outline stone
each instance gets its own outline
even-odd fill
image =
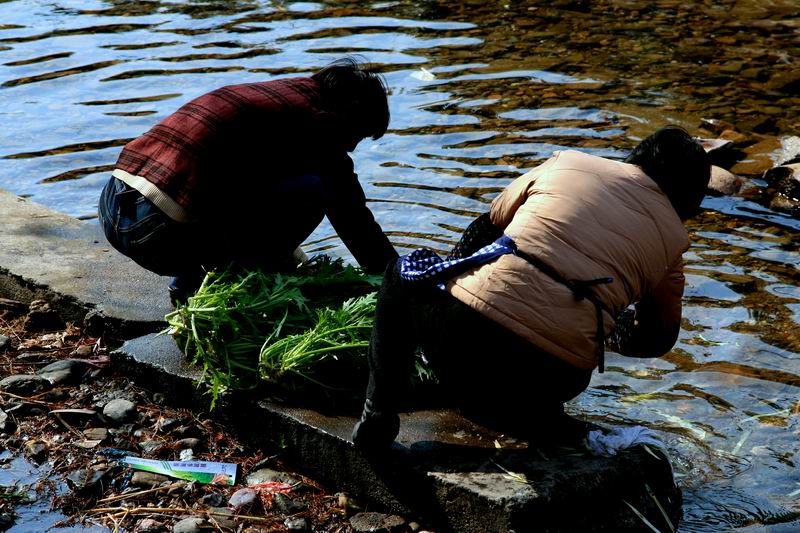
[[[308,531],[309,528],[307,520],[304,518],[289,518],[284,521],[285,527],[291,532],[299,532]]]
[[[151,488],[159,486],[163,483],[169,481],[170,477],[155,473],[143,471],[135,471],[131,477],[130,484],[134,486],[141,487]]]
[[[199,439],[195,438],[185,438],[175,442],[173,446],[177,449],[182,449],[180,450],[186,449],[195,450],[199,449],[201,443]]]
[[[273,501],[281,512],[291,515],[308,510],[308,505],[303,502],[299,502],[282,493],[276,493],[273,497]]]
[[[216,529],[211,522],[202,517],[188,517],[174,524],[173,529],[173,533],[197,533],[213,531]]]
[[[709,190],[725,196],[732,196],[740,194],[745,189],[750,188],[755,186],[751,181],[744,178],[717,166],[711,166],[711,175],[708,186]]]
[[[141,450],[147,455],[152,455],[158,452],[164,445],[159,441],[153,440],[147,440],[139,443],[138,445]]]
[[[258,492],[255,490],[247,488],[243,488],[236,491],[230,498],[227,505],[238,512],[250,508],[258,499]]]
[[[25,443],[23,449],[24,456],[29,460],[38,464],[42,463],[46,459],[48,448],[45,442],[37,440],[33,440]]]
[[[146,519],[139,520],[136,524],[134,530],[135,533],[160,533],[168,531],[167,526],[161,522],[150,518],[144,518]]]
[[[405,519],[397,515],[390,515],[374,512],[363,512],[357,514],[350,518],[350,523],[356,533],[389,532],[399,531],[406,523]]]
[[[0,298],[0,311],[7,311],[13,314],[19,315],[27,311],[28,307],[27,305],[19,301],[11,299],[5,298]]]
[[[234,512],[224,507],[220,507],[218,508],[210,508],[214,522],[220,526],[223,530],[235,530],[237,526]],[[215,529],[215,531],[219,531],[219,529]]]
[[[43,352],[24,352],[17,355],[16,359],[19,361],[29,363],[39,363],[53,360],[52,357],[49,353]]]
[[[0,409],[0,433],[7,434],[13,434],[16,430],[17,426],[13,419],[9,417],[7,413]]]
[[[87,358],[93,356],[93,347],[89,345],[82,345],[77,347],[73,353],[74,356],[79,357]]]
[[[104,469],[99,469],[85,468],[70,473],[66,478],[67,483],[74,492],[84,493],[91,492],[102,487],[102,482],[108,471]]]
[[[249,474],[246,478],[246,482],[248,486],[257,485],[263,483],[268,483],[272,482],[285,483],[294,485],[300,483],[300,481],[286,473],[267,468],[263,468]]]
[[[11,347],[11,338],[3,335],[0,335],[0,352],[1,352],[5,351]]]
[[[12,375],[0,380],[0,390],[21,396],[32,396],[49,389],[51,385],[49,381],[37,375]]]
[[[203,496],[200,500],[201,504],[211,507],[221,507],[225,505],[225,496],[220,493],[211,493]]]
[[[14,525],[15,521],[15,515],[11,512],[0,513],[0,531],[5,531],[9,529]]]
[[[65,324],[56,311],[51,308],[50,304],[42,300],[35,300],[29,305],[29,309],[24,321],[23,326],[26,331],[31,332],[56,331],[64,328]]]
[[[124,423],[135,419],[137,414],[136,405],[132,402],[125,399],[114,399],[106,404],[103,409],[103,415],[118,423]]]

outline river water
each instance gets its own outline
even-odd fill
[[[670,122],[696,132],[702,118],[723,119],[759,141],[761,148],[736,171],[755,174],[785,154],[800,126],[800,7],[796,1],[622,1],[554,0],[543,2],[451,0],[369,2],[207,1],[102,1],[0,0],[0,186],[78,218],[93,219],[98,194],[122,146],[191,98],[218,86],[309,73],[346,53],[356,53],[381,66],[391,90],[392,125],[384,139],[363,142],[353,155],[373,212],[401,253],[423,245],[446,251],[463,229],[511,179],[565,147],[619,159],[643,136]],[[606,422],[643,424],[657,430],[667,444],[686,500],[680,531],[800,531],[800,333],[800,222],[743,199],[707,198],[706,212],[691,224],[684,323],[679,342],[670,354],[658,360],[632,360],[609,354],[606,374],[595,375],[590,388],[569,407],[577,415]],[[306,249],[346,253],[325,224],[312,237]]]

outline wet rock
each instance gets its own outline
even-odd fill
[[[150,518],[146,518],[141,520],[136,523],[134,530],[135,533],[160,533],[167,532],[168,530],[167,526],[161,522]]]
[[[701,127],[715,134],[719,134],[723,131],[728,130],[734,130],[735,128],[732,124],[724,120],[718,119],[710,119],[702,118],[700,121],[700,127]]]
[[[308,531],[309,528],[307,520],[304,518],[289,518],[284,521],[285,527],[291,532],[301,532]]]
[[[17,426],[13,419],[5,412],[2,410],[0,410],[0,433],[7,434],[13,434],[16,430]]]
[[[25,318],[23,326],[26,331],[31,332],[56,331],[64,328],[65,324],[56,311],[52,308],[48,302],[41,300],[34,300],[29,306],[28,313]]]
[[[46,459],[48,448],[45,442],[37,440],[33,440],[25,443],[23,447],[23,455],[29,460],[38,464],[42,463]]]
[[[11,338],[3,335],[0,335],[0,352],[1,352],[5,351],[11,347]]]
[[[759,188],[752,181],[737,175],[717,166],[712,166],[710,180],[708,186],[709,191],[726,196],[743,195],[754,192]]]
[[[293,485],[300,484],[300,481],[286,473],[267,468],[263,468],[249,474],[246,479],[247,486],[259,485],[257,484],[274,482],[291,484]]]
[[[764,173],[764,178],[769,184],[769,193],[773,195],[770,207],[791,213],[794,216],[800,217],[800,163],[790,163],[773,168]]]
[[[0,390],[21,396],[31,396],[44,391],[50,388],[50,382],[40,376],[34,375],[12,375],[0,380]]]
[[[160,474],[142,471],[135,471],[131,477],[130,484],[137,487],[142,487],[151,488],[159,486],[163,483],[168,482],[171,478]]]
[[[105,416],[118,423],[124,423],[135,419],[137,415],[137,410],[134,403],[125,399],[115,399],[108,402],[103,409],[103,413]]]
[[[228,502],[229,507],[239,512],[247,509],[254,505],[258,498],[258,492],[255,490],[247,488],[243,488],[236,491],[230,498]]]
[[[181,520],[173,525],[173,533],[198,533],[212,531],[216,530],[212,523],[201,517],[192,517]]]
[[[200,499],[200,501],[203,505],[211,507],[221,507],[225,505],[225,495],[218,493],[210,493],[212,494],[207,494]]]
[[[390,515],[374,512],[363,512],[355,515],[350,519],[350,523],[354,530],[359,533],[384,532],[392,532],[399,531],[406,523],[402,517],[395,515]]]
[[[273,500],[279,510],[285,514],[295,514],[304,511],[308,509],[308,505],[303,502],[297,501],[284,494],[277,493],[273,496]]]

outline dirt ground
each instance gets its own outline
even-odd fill
[[[0,531],[10,528],[16,521],[15,509],[31,498],[51,500],[51,506],[68,517],[64,524],[102,525],[112,531],[230,531],[254,533],[264,531],[416,531],[420,527],[401,518],[364,512],[365,505],[295,472],[282,461],[281,449],[250,449],[228,429],[207,414],[166,406],[162,394],[141,388],[115,372],[108,355],[117,343],[110,339],[89,337],[72,324],[63,324],[45,303],[28,305],[0,298],[0,410],[0,443],[6,450],[4,463],[21,454],[35,464],[49,466],[50,475],[29,487],[0,487]],[[212,461],[238,464],[240,475],[235,485],[202,484],[132,469],[120,459],[125,456],[174,461]],[[365,518],[378,528],[362,529],[357,524]],[[110,405],[124,408],[115,412]]]

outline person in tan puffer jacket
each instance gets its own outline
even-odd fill
[[[636,322],[617,350],[629,356],[658,357],[669,351],[678,338],[684,282],[682,256],[690,244],[683,222],[698,211],[710,177],[710,162],[702,146],[681,128],[669,127],[657,131],[638,145],[624,163],[570,150],[557,152],[544,163],[515,180],[493,201],[489,214],[475,221],[489,230],[482,246],[497,238],[501,251],[483,261],[480,251],[461,265],[444,262],[431,269],[430,283],[409,280],[415,253],[389,265],[379,297],[370,350],[370,378],[363,415],[353,432],[353,441],[365,450],[389,446],[399,431],[398,411],[402,408],[415,350],[420,346],[452,402],[481,423],[525,437],[541,437],[544,428],[551,433],[581,433],[582,427],[564,414],[563,404],[587,388],[594,367],[603,370],[604,340],[615,329],[615,317],[635,303]]]

